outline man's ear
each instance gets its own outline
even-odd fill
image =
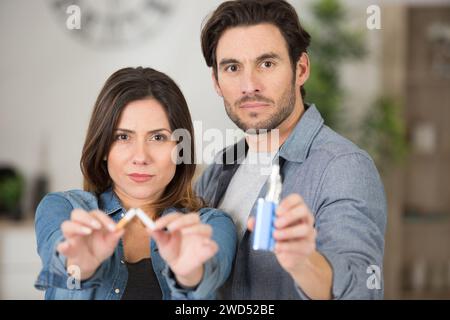
[[[223,95],[219,85],[218,82],[217,78],[216,78],[214,70],[212,70],[211,75],[214,87],[214,88],[219,96],[222,97],[223,97]]]
[[[305,83],[309,77],[310,73],[310,64],[309,57],[306,52],[303,52],[299,59],[298,59],[296,67],[296,81],[297,85],[301,86],[305,84]]]

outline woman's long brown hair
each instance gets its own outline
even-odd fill
[[[195,161],[194,132],[190,113],[185,99],[181,91],[174,81],[166,75],[153,69],[139,67],[137,68],[125,68],[118,71],[109,77],[97,98],[91,118],[81,157],[80,165],[84,178],[84,191],[94,192],[97,196],[113,186],[113,182],[108,172],[107,164],[104,160],[108,155],[113,142],[113,136],[121,114],[124,109],[130,102],[148,98],[154,98],[163,106],[167,115],[172,132],[177,129],[184,129],[189,132],[190,158],[188,163],[182,162],[176,166],[176,171],[173,179],[167,186],[159,202],[148,205],[158,213],[168,207],[184,208],[190,211],[196,211],[205,205],[202,199],[195,195],[192,188],[192,181],[196,168]]]

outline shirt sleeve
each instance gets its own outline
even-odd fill
[[[109,263],[109,259],[104,262],[96,271],[92,277],[84,281],[78,282],[67,273],[66,266],[66,257],[58,253],[56,248],[64,239],[60,226],[65,220],[69,220],[73,207],[68,200],[58,193],[51,193],[43,198],[37,209],[35,217],[35,227],[37,243],[37,250],[42,262],[42,269],[35,283],[35,287],[40,290],[45,290],[51,287],[65,289],[88,289],[100,286],[103,274]]]
[[[183,288],[177,284],[175,277],[167,265],[163,271],[170,289],[172,298],[177,300],[192,299],[196,300],[201,299],[215,299],[218,288],[223,285],[230,274],[233,262],[235,257],[237,244],[237,238],[236,229],[232,220],[227,214],[215,209],[206,209],[212,211],[210,215],[205,215],[206,218],[202,218],[203,222],[211,225],[213,229],[213,239],[217,244],[219,248],[218,252],[204,264],[204,271],[202,279],[198,285],[194,289]]]
[[[339,156],[331,160],[323,175],[315,203],[312,207],[316,208],[315,225],[317,232],[317,249],[329,262],[333,271],[332,293],[333,299],[383,299],[383,287],[381,271],[383,263],[385,229],[386,225],[386,201],[383,186],[375,165],[368,155],[360,153],[353,153]],[[299,288],[299,293],[302,297],[308,298]]]

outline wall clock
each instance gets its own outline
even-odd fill
[[[177,0],[50,0],[51,9],[56,13],[59,25],[66,30],[72,35],[77,37],[88,43],[101,46],[114,46],[127,44],[131,42],[142,41],[148,40],[152,35],[161,31],[174,10]],[[80,17],[79,22],[79,28],[72,29],[67,26],[68,19],[73,22],[75,11],[67,10],[72,6],[77,6],[74,8],[79,8]]]

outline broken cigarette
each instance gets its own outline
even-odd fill
[[[116,231],[122,229],[133,219],[136,214],[136,210],[133,208],[129,210],[121,220],[117,223],[116,227]]]
[[[139,208],[131,208],[125,215],[117,224],[116,226],[116,230],[118,230],[122,229],[136,216],[143,222],[146,227],[152,230],[153,230],[155,229],[155,225],[154,221],[147,216],[144,211],[143,211]]]
[[[144,211],[143,212],[140,208],[136,208],[135,211],[138,218],[143,222],[146,227],[152,230],[154,230],[156,227],[154,221],[147,216]]]

